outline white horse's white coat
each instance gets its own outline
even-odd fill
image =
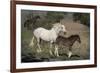
[[[57,35],[54,29],[53,28],[50,30],[45,29],[41,27],[38,28],[33,32],[35,37],[38,38],[40,38],[44,40],[45,41],[55,41],[57,37]]]
[[[44,28],[40,27],[34,30],[33,33],[37,40],[37,44],[39,48],[37,51],[37,52],[41,52],[41,49],[39,44],[40,40],[41,39],[45,41],[47,41],[51,43],[50,45],[50,49],[52,47],[52,43],[56,41],[56,39],[58,36],[60,32],[66,32],[65,26],[63,25],[60,24],[62,23],[57,23],[52,25],[54,26],[49,30],[48,30]],[[34,43],[33,42],[33,37],[30,44],[31,47]],[[51,51],[52,50],[49,51],[52,55]]]

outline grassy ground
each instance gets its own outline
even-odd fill
[[[22,28],[21,37],[22,41],[21,39],[21,52],[22,62],[40,62],[49,61],[47,62],[52,61],[63,61],[68,60],[66,61],[71,60],[82,60],[89,59],[90,55],[89,39],[89,31],[88,27],[82,24],[77,23],[64,20],[62,22],[66,27],[67,31],[67,35],[63,35],[66,37],[68,37],[73,34],[78,34],[80,36],[81,40],[82,43],[80,44],[77,42],[75,42],[75,43],[72,48],[73,48],[72,53],[73,51],[73,54],[71,58],[68,58],[67,53],[68,53],[68,49],[67,48],[65,49],[59,49],[59,52],[60,56],[58,57],[57,58],[54,54],[54,48],[50,49],[53,51],[53,55],[50,55],[49,51],[50,47],[49,48],[49,43],[46,42],[41,44],[42,51],[41,53],[37,53],[37,49],[38,49],[36,41],[36,39],[32,42],[34,42],[34,46],[32,47],[33,48],[29,47],[30,40],[32,39],[33,35],[32,31],[30,30],[25,29],[27,28]]]
[[[69,12],[70,13],[62,12],[56,12],[40,11],[24,10],[22,10],[21,13],[21,25],[22,23],[21,28],[21,56],[22,62],[40,62],[49,61],[47,62],[52,61],[61,61],[78,60],[85,60],[90,58],[90,46],[89,42],[90,40],[90,36],[89,27],[85,25],[81,24],[72,20],[74,20],[74,18],[78,19],[76,18],[78,17],[74,17],[73,18],[73,13]],[[42,51],[41,53],[37,53],[37,49],[38,49],[37,45],[36,41],[37,42],[35,38],[34,41],[34,45],[33,47],[29,47],[29,44],[33,36],[33,31],[31,31],[38,27],[40,27],[40,26],[44,28],[49,29],[51,28],[53,23],[58,22],[60,19],[60,22],[64,25],[65,25],[67,32],[67,34],[66,35],[60,34],[63,36],[67,38],[68,37],[72,35],[77,34],[80,36],[81,40],[81,44],[80,44],[77,42],[76,41],[72,47],[72,50],[73,54],[71,58],[68,58],[67,53],[68,53],[68,49],[67,47],[63,49],[59,49],[59,52],[60,56],[58,57],[55,56],[54,52],[54,48],[50,49],[53,51],[53,55],[50,55],[49,52],[50,46],[49,48],[49,43],[46,42],[41,44]],[[34,29],[29,29],[28,31],[28,29],[24,27],[24,24],[26,20],[31,18],[33,15],[33,17],[37,15],[41,16],[40,17],[39,21],[38,19],[37,21],[34,25]],[[79,15],[79,22],[82,18],[83,21],[87,22],[86,18],[84,18],[85,15],[85,17],[88,17],[86,16],[88,15],[83,13],[83,17],[79,12],[79,14],[77,14],[77,16]],[[30,22],[29,23],[30,25]]]

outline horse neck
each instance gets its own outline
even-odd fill
[[[69,40],[73,42],[72,44],[74,44],[77,39],[77,37],[71,37]]]
[[[55,32],[58,37],[60,30],[57,29],[59,28],[53,28],[50,30]]]
[[[59,33],[60,32],[56,29],[52,28],[51,31],[51,32],[55,32],[57,36]]]

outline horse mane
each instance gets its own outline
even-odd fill
[[[61,35],[57,36],[63,38],[69,38],[67,39],[75,37],[79,37],[79,35],[77,34],[73,35],[68,36],[70,37],[66,37]]]
[[[76,35],[72,35],[67,38],[70,39],[74,37],[75,39],[75,37],[79,37],[80,38],[78,34],[74,34]]]
[[[80,36],[77,34],[73,35],[72,35],[68,37],[67,37],[60,35],[57,37],[57,42],[59,40],[63,40],[61,39],[66,40],[72,40],[73,38],[77,38],[75,39],[79,38],[80,40]]]
[[[70,37],[80,37],[78,36],[80,35],[77,34],[69,36]]]

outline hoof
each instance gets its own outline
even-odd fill
[[[59,57],[59,54],[55,54],[54,53],[55,57]]]
[[[53,54],[51,50],[49,51],[50,55],[54,55]]]
[[[59,57],[59,55],[56,55],[56,57]]]
[[[70,58],[72,56],[72,52],[69,52],[68,54],[68,58]]]
[[[41,50],[37,50],[37,53],[43,52]]]

